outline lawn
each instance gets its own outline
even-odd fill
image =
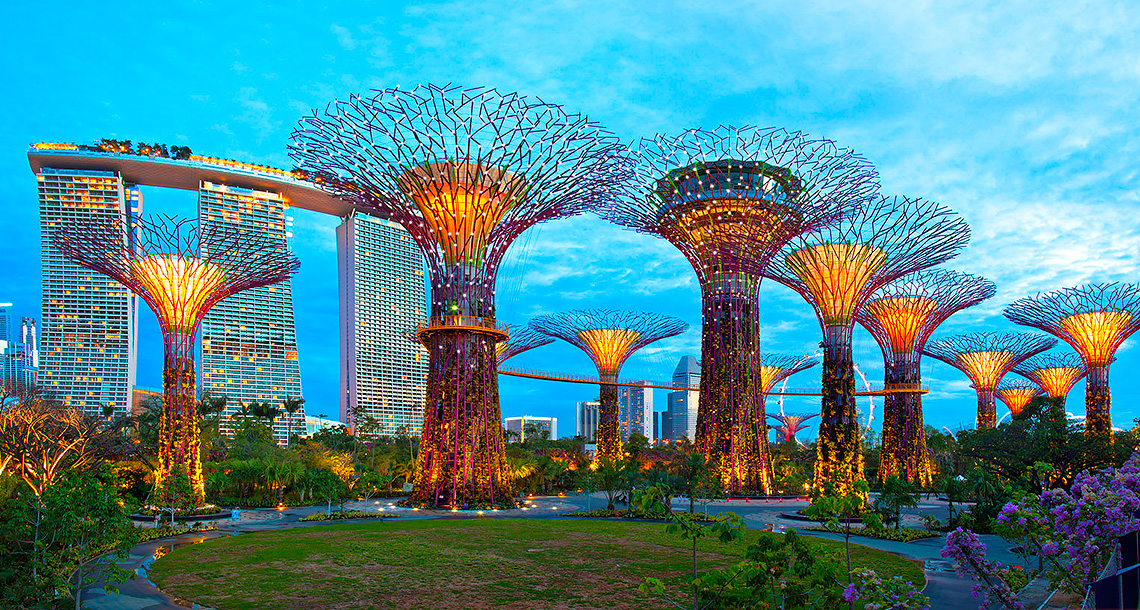
[[[154,562],[150,577],[169,594],[223,610],[263,608],[620,608],[666,608],[662,601],[643,597],[636,588],[645,576],[678,577],[691,563],[687,542],[665,534],[660,524],[543,519],[447,519],[420,521],[336,524],[248,534],[184,547]],[[917,564],[882,551],[851,545],[855,565],[876,569],[880,574],[901,575],[921,586],[925,581]],[[745,545],[709,542],[699,545],[699,561],[707,567],[728,565],[740,559]],[[841,553],[842,543],[812,539],[811,543]],[[749,540],[771,533],[749,532]]]

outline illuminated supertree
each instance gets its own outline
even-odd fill
[[[770,413],[766,415],[780,422],[779,426],[773,428],[784,437],[782,442],[797,442],[796,433],[806,428],[805,422],[814,417],[818,417],[818,414],[786,414],[782,413],[774,414]]]
[[[651,313],[597,309],[593,310],[575,310],[549,315],[538,316],[530,322],[531,328],[538,332],[565,340],[585,351],[595,364],[601,381],[616,382],[622,365],[634,352],[655,341],[679,334],[688,328],[688,324],[670,316]],[[617,460],[622,458],[621,438],[618,419],[618,390],[616,385],[602,384],[600,388],[597,434],[597,459]]]
[[[977,393],[978,405],[976,424],[978,429],[994,428],[996,424],[996,406],[994,400],[994,391],[1004,375],[1027,359],[1056,345],[1056,339],[1029,333],[981,332],[953,336],[928,344],[922,353],[936,358],[964,372],[970,379]]]
[[[509,336],[508,340],[499,342],[496,346],[497,364],[501,365],[510,358],[528,350],[554,342],[552,337],[539,333],[528,327],[516,327],[512,325],[505,325],[505,329]]]
[[[900,197],[877,197],[856,215],[838,224],[794,238],[771,263],[766,275],[793,289],[813,306],[823,333],[823,358],[821,416],[815,466],[816,485],[832,487],[837,493],[847,493],[854,482],[864,479],[863,456],[860,445],[860,427],[856,419],[854,364],[852,359],[851,340],[855,314],[879,288],[909,273],[939,264],[957,255],[968,242],[970,231],[966,222],[950,209],[930,201]]]
[[[642,139],[633,149],[635,179],[629,195],[601,213],[617,224],[667,239],[685,255],[697,274],[702,290],[702,327],[701,388],[696,429],[696,445],[714,463],[726,491],[770,493],[772,482],[767,433],[757,376],[759,345],[758,296],[761,277],[771,257],[794,236],[835,222],[872,197],[879,187],[873,166],[858,155],[831,142],[780,129],[720,127],[712,131],[690,130],[678,135]]]
[[[499,408],[496,344],[509,338],[495,318],[495,284],[499,265],[510,244],[527,228],[539,222],[580,213],[603,203],[621,183],[622,147],[612,135],[580,115],[568,114],[560,107],[493,90],[424,86],[411,91],[383,90],[368,98],[355,97],[331,105],[322,113],[304,119],[294,133],[291,154],[302,169],[348,202],[400,223],[422,249],[430,273],[431,321],[418,332],[430,355],[421,454],[410,504],[423,506],[514,505]]]
[[[79,265],[104,274],[123,284],[147,303],[157,316],[164,340],[163,401],[159,427],[158,462],[154,471],[157,497],[173,501],[187,500],[195,506],[204,504],[204,484],[200,456],[199,422],[195,386],[195,335],[204,315],[219,301],[244,290],[286,281],[300,265],[290,253],[253,233],[213,225],[201,230],[188,220],[160,217],[152,220],[140,219],[130,228],[120,221],[91,222],[59,227],[53,238],[60,251]],[[176,498],[182,485],[188,485],[188,497]]]
[[[1013,322],[1041,329],[1066,341],[1080,354],[1086,372],[1085,429],[1086,435],[1112,435],[1111,398],[1109,387],[1109,368],[1120,345],[1140,327],[1140,284],[1107,283],[1068,288],[1021,299],[1006,307],[1004,315]]]
[[[1005,404],[1014,418],[1019,417],[1027,405],[1043,391],[1035,384],[1024,380],[1006,379],[998,384],[995,391],[995,396]]]
[[[977,304],[993,296],[997,287],[992,282],[978,276],[941,269],[928,269],[909,274],[877,290],[869,301],[856,311],[856,319],[875,339],[883,352],[885,373],[884,389],[908,389],[917,387],[921,382],[921,361],[922,349],[936,328],[954,313]],[[919,485],[929,486],[933,475],[927,454],[925,427],[920,393],[889,393],[884,396],[883,427],[878,475],[881,482],[892,475]]]
[[[1059,408],[1063,411],[1068,393],[1072,388],[1085,374],[1084,363],[1079,355],[1071,352],[1052,354],[1042,354],[1027,360],[1012,370],[1016,373],[1034,382],[1052,399],[1056,402]]]

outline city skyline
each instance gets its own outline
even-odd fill
[[[380,23],[338,24],[334,15],[317,15],[258,31],[267,42],[305,39],[314,57],[276,56],[256,37],[227,36],[227,44],[198,51],[192,71],[167,49],[156,52],[172,69],[148,72],[118,41],[88,40],[90,54],[117,58],[138,85],[81,99],[53,89],[30,61],[4,68],[15,86],[43,92],[34,108],[18,108],[8,100],[9,116],[25,116],[0,138],[0,161],[7,170],[0,186],[15,233],[0,249],[7,293],[0,295],[21,316],[40,318],[38,270],[29,253],[37,251],[34,181],[23,157],[28,143],[45,140],[88,142],[103,137],[177,142],[212,155],[290,167],[284,151],[289,131],[305,110],[371,87],[454,81],[516,90],[586,112],[626,139],[720,122],[782,126],[835,140],[864,154],[879,168],[885,193],[927,197],[963,212],[976,233],[971,245],[947,268],[981,275],[998,283],[998,295],[974,310],[952,317],[935,338],[976,330],[1022,330],[1000,317],[1001,307],[1028,294],[1096,281],[1135,280],[1139,270],[1128,254],[1140,249],[1140,236],[1122,221],[1137,212],[1137,177],[1126,168],[1136,149],[1135,92],[1128,90],[1134,45],[1117,44],[1096,50],[1077,44],[1078,32],[1128,32],[1137,16],[1073,10],[1065,19],[1024,16],[1016,7],[969,13],[931,8],[890,9],[862,6],[817,19],[820,36],[776,8],[731,18],[766,19],[790,26],[757,52],[795,43],[803,52],[775,69],[740,58],[740,70],[724,77],[682,68],[726,58],[737,27],[714,8],[677,20],[663,36],[614,25],[590,30],[590,49],[619,43],[628,60],[584,78],[584,66],[611,65],[613,54],[575,51],[574,39],[588,29],[553,7],[543,8],[533,19],[567,26],[555,37],[544,26],[532,31],[512,15],[504,25],[524,39],[517,43],[457,35],[475,54],[424,34],[418,25],[437,23],[460,32],[483,22],[471,13],[408,7],[403,13],[406,28]],[[522,236],[530,252],[511,251],[500,284],[500,318],[515,323],[571,305],[637,308],[699,321],[699,295],[685,263],[662,242],[628,233],[590,216],[550,223]],[[298,211],[295,242],[303,270],[294,283],[302,386],[310,413],[337,413],[339,350],[328,329],[338,328],[334,217]],[[811,312],[788,291],[766,284],[761,294],[763,345],[779,352],[813,352],[819,338]],[[938,427],[972,426],[976,400],[966,377],[932,359],[924,359],[927,422]],[[595,387],[502,378],[503,415],[526,413],[570,419],[574,402],[596,399]],[[623,377],[664,381],[679,356],[699,354],[698,332],[692,331],[634,356]],[[553,344],[519,356],[517,366],[573,373],[589,373],[589,359]],[[160,351],[149,312],[140,313],[138,385],[158,386]],[[15,17],[37,26],[15,34],[12,47],[34,48],[30,31],[52,29],[73,35],[95,17],[82,8],[50,25],[20,7]],[[1124,428],[1139,414],[1132,398],[1140,383],[1119,373],[1114,378],[1113,422]],[[856,330],[855,361],[873,384],[882,380],[881,354],[868,334]],[[1016,22],[1014,31],[973,49],[958,47],[946,24],[965,20],[982,36]],[[190,214],[190,195],[143,187],[149,211]],[[634,18],[617,5],[593,9],[602,23],[647,24],[668,6]],[[677,60],[679,83],[651,75],[650,53]],[[86,75],[92,68],[58,49],[40,49],[46,60]],[[175,40],[186,32],[134,15],[128,25]],[[204,16],[218,36],[235,33],[243,14]],[[1140,361],[1131,339],[1118,354],[1117,370],[1129,370]],[[525,58],[515,52],[540,37],[551,37],[550,47]],[[1069,394],[1068,411],[1083,415],[1083,380]],[[818,369],[794,376],[790,386],[818,387]],[[788,412],[818,409],[818,399],[788,399]],[[689,28],[707,28],[712,44],[697,50]],[[858,24],[872,23],[897,36],[865,33]],[[172,79],[177,72],[212,78]],[[171,120],[170,106],[189,108]],[[877,400],[874,427],[879,428],[881,403]],[[656,391],[655,403],[665,405],[664,391]]]

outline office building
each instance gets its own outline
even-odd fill
[[[670,424],[670,430],[667,440],[678,441],[684,438],[690,441],[695,440],[695,434],[699,396],[699,390],[677,390],[668,393],[668,405]],[[700,380],[700,364],[693,356],[685,356],[680,361],[674,372],[672,380],[674,385],[686,385],[690,387],[698,387]]]
[[[508,439],[524,442],[529,438],[540,438],[544,432],[548,434],[549,439],[557,439],[557,418],[543,417],[522,416],[522,417],[504,418],[504,431],[514,434],[508,434]]]
[[[57,227],[82,222],[114,220],[132,227],[142,205],[141,195],[136,187],[126,184],[118,172],[101,170],[74,170],[39,167],[37,171],[41,245],[42,319],[39,355],[38,385],[45,394],[65,405],[101,416],[104,407],[111,406],[115,415],[128,415],[132,404],[131,390],[136,378],[136,344],[138,299],[128,289],[105,275],[86,269],[65,258],[51,241]],[[134,230],[124,232],[124,247],[128,247]]]
[[[35,388],[37,381],[39,350],[35,318],[20,317],[18,326],[13,326],[11,315],[12,303],[0,303],[0,382],[12,390],[22,390]]]
[[[302,398],[302,391],[294,323],[291,284],[288,280],[279,284],[249,289],[220,301],[204,317],[201,327],[200,386],[215,396],[226,395],[228,400],[225,416],[239,412],[242,404],[265,403],[281,408],[287,398]],[[218,225],[263,235],[282,249],[287,249],[292,220],[286,214],[286,203],[279,193],[228,186],[202,181],[199,188],[199,223],[203,231]],[[304,407],[291,415],[284,413],[273,422],[274,440],[280,444],[287,442],[290,433],[299,433],[304,423]],[[224,433],[232,431],[232,421],[226,416],[221,422]]]
[[[619,428],[623,442],[628,440],[631,434],[636,433],[643,435],[648,439],[652,439],[652,433],[653,393],[652,388],[643,388],[624,386],[618,386]],[[638,381],[634,383],[650,384],[646,381]]]
[[[667,410],[660,412],[660,434],[657,439],[659,441],[673,442],[673,436],[672,413]]]
[[[395,435],[400,432],[419,437],[425,400],[428,356],[426,350],[406,334],[426,322],[426,301],[423,256],[409,233],[393,222],[358,213],[347,216],[337,230],[338,249],[341,358],[340,408],[342,420],[352,426],[357,415],[371,418],[379,425],[374,434]]]
[[[592,443],[596,441],[596,436],[599,414],[600,403],[596,401],[576,402],[576,435],[584,438],[588,443]]]

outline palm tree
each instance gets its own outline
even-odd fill
[[[293,436],[296,425],[293,416],[302,408],[305,401],[303,398],[295,398],[287,396],[282,405],[285,411],[289,416],[290,428],[287,435],[287,442],[291,442],[291,437]]]
[[[207,391],[203,391],[198,402],[197,408],[200,416],[205,417],[219,415],[225,411],[228,401],[227,395],[214,396]]]
[[[414,462],[410,460],[403,462],[397,462],[392,465],[391,470],[392,476],[395,478],[402,478],[405,483],[412,483],[414,480],[416,469]]]

